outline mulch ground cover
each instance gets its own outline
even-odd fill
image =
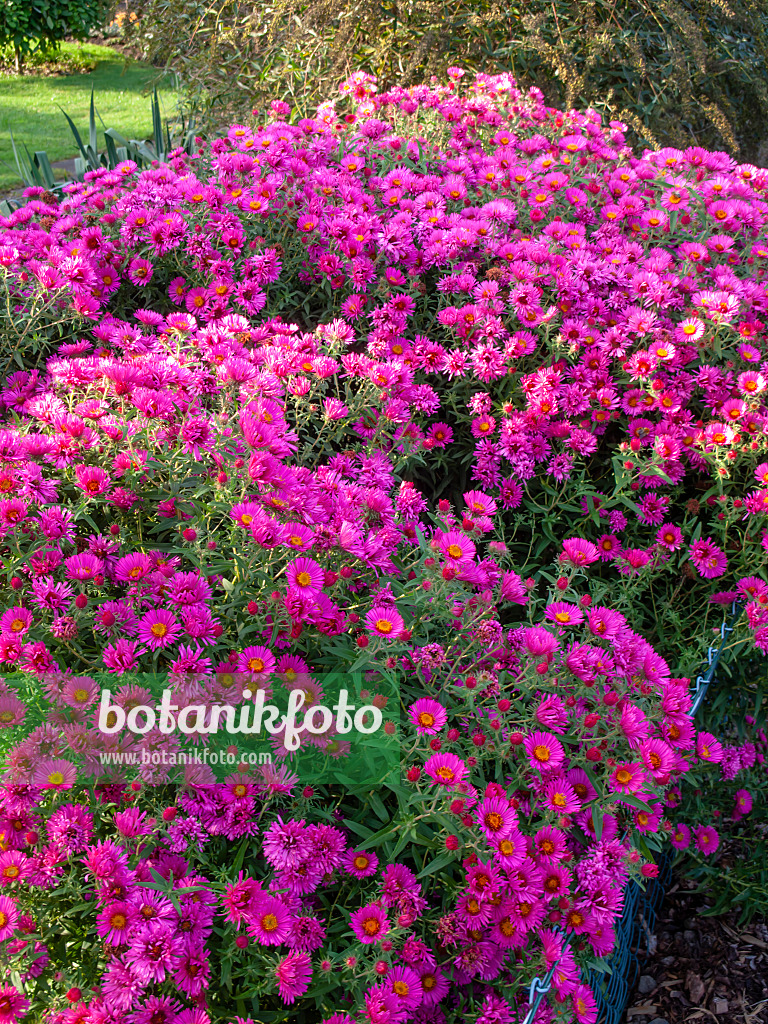
[[[629,1001],[626,1017],[627,1024],[679,1024],[698,1020],[703,1024],[768,1024],[768,926],[762,920],[739,926],[737,913],[716,917],[704,917],[707,899],[687,889],[684,881],[676,880],[666,895],[648,951],[639,953],[640,971],[639,983]]]

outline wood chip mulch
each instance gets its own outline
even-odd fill
[[[676,880],[666,895],[651,942],[652,950],[639,954],[640,978],[629,1000],[625,1024],[682,1024],[695,1021],[706,1024],[768,1024],[768,926],[759,919],[739,926],[736,913],[716,917],[703,916],[707,900],[687,889],[685,881]]]

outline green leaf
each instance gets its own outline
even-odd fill
[[[652,813],[652,809],[645,803],[636,797],[630,794],[615,794],[613,799],[617,802],[626,804],[648,813]]]
[[[424,868],[416,877],[421,878],[436,872],[456,860],[456,855],[452,852],[447,852],[438,857]]]
[[[89,136],[90,148],[96,154],[98,146],[96,126],[94,100],[94,89],[92,86],[90,101],[89,128]]]
[[[604,818],[602,809],[599,804],[595,802],[590,807],[595,837],[599,841],[602,836]]]
[[[383,822],[391,822],[391,814],[386,809],[384,804],[379,796],[374,792],[369,793],[369,801],[371,806],[379,819]]]

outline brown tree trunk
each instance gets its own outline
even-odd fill
[[[19,76],[23,74],[23,62],[21,50],[20,46],[18,44],[14,44],[15,68],[16,72]]]

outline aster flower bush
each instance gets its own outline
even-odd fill
[[[303,1019],[339,1024],[524,1020],[530,981],[556,964],[552,989],[534,1019],[592,1022],[597,1014],[585,971],[612,951],[625,881],[654,875],[654,856],[668,832],[679,847],[692,827],[701,857],[718,857],[718,773],[762,787],[762,656],[768,648],[764,324],[767,172],[700,149],[631,153],[618,123],[603,126],[596,114],[553,111],[507,76],[480,76],[466,89],[453,68],[447,84],[378,94],[372,77],[359,73],[313,118],[293,122],[287,105],[275,101],[267,122],[242,126],[159,167],[91,171],[58,202],[38,189],[0,228],[6,339],[24,366],[4,380],[0,437],[2,570],[0,722],[6,759],[0,808],[0,938],[10,966],[0,987],[0,1023],[28,1015],[51,1024],[206,1024]],[[99,690],[108,682],[123,713],[147,703],[146,679],[166,678],[176,701],[245,705],[260,691],[299,688],[316,704],[330,672],[364,673],[372,693],[397,685],[401,707],[388,709],[402,757],[377,786],[302,778],[281,735],[271,737],[275,764],[234,763],[223,779],[204,766],[171,767],[140,759],[172,741],[159,733],[104,735],[98,728]],[[732,678],[730,718],[693,724],[690,683],[730,607],[743,611],[728,648],[755,671]],[[314,744],[329,759],[346,753],[346,740],[327,728]],[[105,763],[103,754],[139,754],[135,768]]]

